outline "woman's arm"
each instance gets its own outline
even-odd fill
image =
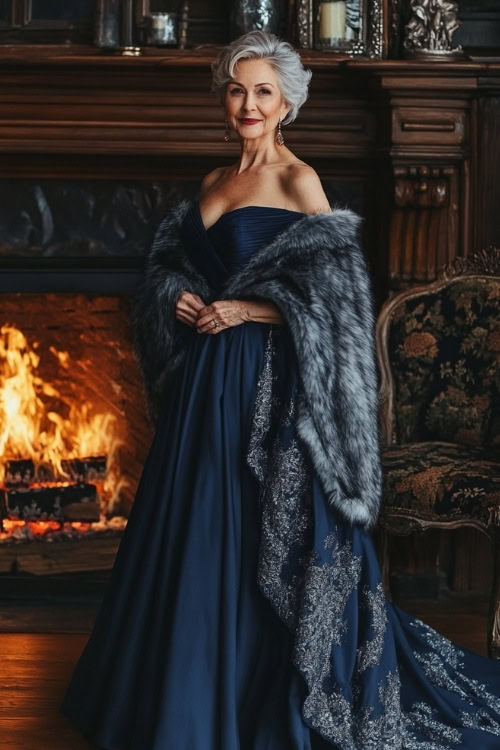
[[[223,299],[215,301],[209,305],[203,307],[199,310],[195,323],[197,332],[213,334],[218,333],[228,327],[239,325],[251,321],[269,323],[284,324],[285,322],[277,305],[271,301],[261,300]],[[213,321],[217,322],[218,326],[214,327]]]
[[[278,324],[284,324],[285,320],[280,310],[276,304],[270,301],[244,301],[248,321]]]

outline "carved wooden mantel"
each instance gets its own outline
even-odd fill
[[[301,50],[302,61],[313,70],[310,96],[295,122],[283,130],[287,146],[317,169],[321,177],[361,183],[363,189],[365,213],[365,244],[374,272],[379,304],[393,288],[436,278],[437,269],[444,263],[491,244],[500,244],[500,213],[496,207],[500,193],[500,63],[464,61],[449,63],[350,59],[334,54]],[[239,153],[238,143],[224,143],[224,113],[210,90],[210,64],[221,47],[210,44],[194,50],[149,50],[141,57],[106,56],[84,47],[6,47],[0,50],[0,177],[72,177],[162,179],[197,179],[214,166],[232,162]]]
[[[390,165],[391,190],[387,197],[389,212],[388,216],[387,267],[390,287],[394,289],[409,283],[432,281],[443,264],[497,242],[500,237],[500,218],[495,207],[500,195],[500,181],[497,167],[500,163],[500,64],[467,61],[452,63],[421,63],[417,61],[380,61],[376,66],[362,61],[349,69],[358,81],[358,88],[365,86],[368,75],[372,102],[386,104],[386,143],[380,143]]]

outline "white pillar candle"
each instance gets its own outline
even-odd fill
[[[346,31],[346,2],[343,0],[332,0],[334,1],[320,3],[320,22],[319,35],[320,39],[336,39],[334,38],[344,39]]]

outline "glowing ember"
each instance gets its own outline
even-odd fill
[[[111,530],[124,530],[127,520],[121,516],[115,516],[110,519],[91,523],[75,522],[67,522],[61,523],[57,521],[20,521],[7,519],[3,520],[4,531],[0,531],[0,541],[28,541],[37,538],[43,538],[50,541],[55,537],[59,538],[63,536],[74,538],[79,538],[83,536],[88,536],[93,533],[100,533]]]

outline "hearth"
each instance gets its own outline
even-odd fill
[[[125,180],[18,179],[0,181],[0,499],[0,579],[31,574],[41,576],[93,574],[111,569],[131,508],[152,437],[152,429],[146,417],[142,380],[133,355],[130,310],[132,295],[142,271],[142,255],[168,205],[189,192],[187,184],[177,189],[175,181]]]
[[[0,479],[0,572],[60,573],[110,568],[134,498],[138,481],[152,435],[145,414],[142,384],[132,350],[132,332],[130,326],[130,295],[79,293],[33,293],[18,292],[0,294],[0,439],[1,452]]]

